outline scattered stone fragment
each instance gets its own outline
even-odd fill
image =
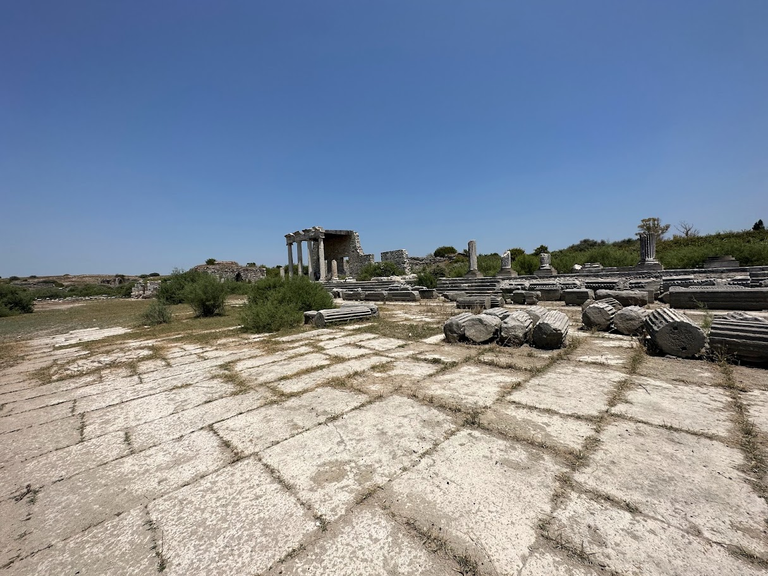
[[[760,318],[740,313],[734,318],[731,314],[724,316],[716,316],[713,321],[709,335],[709,345],[713,351],[735,357],[740,360],[757,363],[768,362],[768,322]]]
[[[659,308],[647,316],[645,320],[645,329],[654,343],[663,353],[683,358],[689,358],[699,353],[704,347],[706,339],[703,331],[686,316],[675,310],[664,308]]]
[[[510,315],[511,311],[507,309],[502,307],[496,308],[491,308],[484,311],[483,314],[492,315],[497,317],[502,321]]]
[[[493,308],[500,307],[504,304],[502,298],[498,296],[468,296],[457,299],[457,308],[463,309],[480,308],[488,309]]]
[[[512,300],[514,304],[536,305],[541,297],[541,293],[536,291],[516,290],[512,292]]]
[[[567,289],[562,292],[564,299],[565,305],[575,305],[580,306],[586,301],[594,298],[594,293],[592,290],[584,288],[576,288],[572,289]]]
[[[450,343],[456,343],[461,341],[464,337],[466,323],[473,315],[468,312],[464,312],[450,318],[445,323],[443,329],[446,341]]]
[[[618,311],[613,318],[613,327],[619,332],[626,335],[637,334],[642,331],[645,319],[645,317],[651,312],[638,306],[628,306]]]
[[[669,290],[668,299],[671,307],[685,309],[696,309],[702,306],[712,309],[751,310],[759,311],[768,309],[768,288],[746,288],[739,286],[686,287],[672,286]]]
[[[524,312],[529,315],[532,321],[534,327],[539,321],[542,316],[547,313],[547,309],[540,306],[532,306],[532,307],[524,309]]]
[[[585,308],[582,313],[582,321],[586,329],[595,329],[599,331],[606,331],[610,329],[614,318],[617,312],[615,308],[604,301],[599,301]]]
[[[370,319],[374,314],[373,309],[368,306],[345,306],[338,309],[330,309],[318,311],[313,320],[315,326],[322,329],[327,324],[338,323]]]
[[[568,331],[569,323],[568,317],[563,313],[552,309],[541,317],[533,330],[533,341],[536,347],[547,349],[554,349],[564,347],[566,343]]]
[[[602,298],[597,298],[598,302],[606,303],[613,307],[617,311],[623,308],[623,304],[614,298],[612,297],[606,297]]]
[[[648,304],[648,292],[639,290],[597,290],[596,295],[597,300],[602,300],[606,298],[614,298],[623,306],[644,306]]]
[[[497,316],[485,314],[477,314],[466,320],[464,324],[464,335],[470,341],[477,344],[482,344],[497,339],[502,322]]]
[[[503,346],[520,346],[529,341],[533,326],[533,322],[530,315],[521,309],[510,313],[503,319],[499,330],[498,343]]]

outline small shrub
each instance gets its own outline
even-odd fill
[[[158,293],[158,299],[162,302],[170,305],[184,303],[184,292],[187,286],[194,283],[207,274],[193,270],[186,271],[174,269],[170,277],[162,280]]]
[[[217,263],[216,259],[212,258],[208,258],[205,262],[206,265],[213,265]]]
[[[399,276],[404,274],[404,271],[396,266],[393,262],[383,262],[379,263],[374,263],[365,265],[357,276],[357,280],[369,280],[374,277]]]
[[[484,276],[489,277],[496,276],[501,266],[501,256],[496,253],[491,254],[484,254],[478,255],[478,269]]]
[[[142,315],[142,321],[148,325],[156,325],[170,323],[172,318],[172,314],[170,308],[166,305],[158,300],[153,300],[147,309]]]
[[[424,287],[433,289],[437,287],[437,277],[431,272],[427,270],[421,271],[417,274],[417,285],[424,286]]]
[[[141,277],[159,277],[160,275],[160,273],[156,272],[152,272],[145,276],[144,275]]]
[[[434,251],[434,257],[445,257],[453,255],[457,253],[457,249],[452,246],[441,246]]]
[[[241,323],[246,331],[255,332],[272,332],[300,325],[303,321],[303,312],[310,310],[316,310],[333,308],[333,299],[322,284],[312,282],[305,276],[283,280],[276,278],[265,278],[255,283],[251,292],[248,304],[244,307],[241,317]]]
[[[32,313],[34,308],[34,296],[29,290],[19,287],[6,284],[0,284],[0,317],[8,316],[25,313]]]
[[[516,258],[512,264],[512,268],[521,275],[532,275],[539,267],[540,262],[538,256],[526,254],[523,255]]]
[[[226,295],[226,287],[214,277],[207,274],[203,274],[195,281],[187,285],[182,292],[183,300],[193,308],[196,317],[211,317],[223,314]]]
[[[9,282],[12,282],[20,280],[21,279],[17,276],[13,275],[8,278]]]

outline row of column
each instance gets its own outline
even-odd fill
[[[314,262],[311,243],[316,241],[317,245],[317,259],[319,263],[319,281],[325,281],[326,277],[325,254],[323,238],[316,240],[307,240],[308,258],[308,274],[311,279],[314,279]],[[288,269],[289,277],[293,278],[293,246],[294,242],[287,242],[288,258]],[[302,241],[297,241],[298,276],[303,275],[303,258]]]

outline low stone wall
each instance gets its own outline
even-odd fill
[[[228,280],[250,282],[254,282],[266,277],[266,268],[262,267],[248,266],[241,266],[236,263],[219,263],[211,265],[198,265],[192,269],[215,276],[220,280]]]

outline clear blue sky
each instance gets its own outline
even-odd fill
[[[446,243],[460,249],[475,238],[481,253],[545,244],[554,250],[587,238],[616,240],[632,236],[640,219],[654,215],[671,224],[686,220],[704,232],[750,228],[758,218],[768,221],[768,0],[553,1],[504,0],[430,1],[64,1],[0,1],[0,275],[169,272],[214,258],[275,265],[287,261],[284,234],[313,225],[358,230],[366,253],[402,248],[421,256]]]

